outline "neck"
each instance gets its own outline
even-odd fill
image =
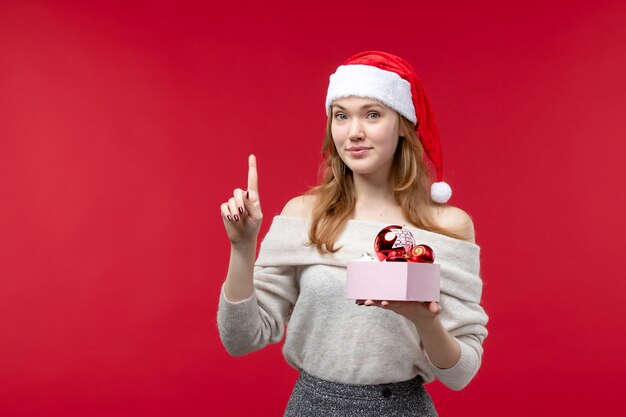
[[[353,173],[353,178],[357,202],[357,206],[372,207],[387,205],[393,205],[397,204],[393,195],[389,175],[361,174]]]

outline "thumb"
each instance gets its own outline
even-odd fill
[[[436,314],[440,312],[441,310],[440,304],[437,302],[431,302],[429,306],[429,309],[431,312]]]

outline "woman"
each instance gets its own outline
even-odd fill
[[[220,207],[231,245],[230,267],[219,298],[218,323],[222,342],[231,355],[242,355],[281,341],[288,322],[283,353],[289,364],[301,371],[284,416],[351,415],[437,416],[432,400],[422,385],[436,378],[451,389],[459,390],[468,384],[480,367],[488,317],[480,305],[482,282],[479,275],[479,248],[474,242],[473,224],[465,211],[445,204],[452,192],[442,180],[442,164],[438,134],[428,99],[419,78],[407,62],[392,54],[370,50],[350,57],[330,78],[326,102],[328,125],[323,149],[326,165],[324,182],[286,204],[281,214],[275,217],[255,259],[255,248],[262,218],[255,156],[249,156],[248,190],[236,189],[229,201]],[[349,300],[344,297],[347,262],[372,249],[374,237],[384,226],[401,223],[410,229],[417,241],[432,247],[441,268],[441,302]],[[437,180],[432,186],[424,152],[437,170]]]

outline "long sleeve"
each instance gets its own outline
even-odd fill
[[[226,299],[223,283],[221,288],[217,316],[217,324],[221,340],[225,348],[231,355],[239,356],[259,350],[271,343],[279,343],[283,338],[286,326],[299,294],[297,277],[298,261],[306,257],[301,253],[305,252],[299,238],[300,229],[286,227],[280,222],[274,221],[261,243],[253,271],[254,292],[248,299],[235,302]]]
[[[482,347],[480,343],[468,343],[466,338],[461,337],[456,338],[461,350],[461,355],[459,361],[451,368],[445,369],[441,369],[429,362],[429,366],[436,378],[449,388],[456,391],[460,390],[467,386],[480,367],[482,354]]]
[[[440,369],[428,361],[429,366],[435,377],[452,390],[460,390],[467,386],[478,371],[481,365],[483,350],[482,344],[488,333],[485,326],[488,321],[488,317],[480,304],[482,289],[482,281],[479,275],[479,246],[462,245],[463,250],[447,251],[441,251],[443,256],[452,255],[454,262],[448,262],[442,261],[442,281],[440,302],[443,311],[440,316],[443,325],[459,344],[461,354],[459,360],[453,367],[446,369]]]
[[[231,355],[239,356],[261,349],[270,343],[277,343],[282,340],[285,330],[285,326],[297,297],[297,288],[295,284],[295,276],[296,268],[292,266],[274,267],[264,267],[255,265],[254,272],[254,292],[248,299],[237,302],[232,302],[227,299],[224,292],[224,285],[222,285],[218,310],[218,326],[220,337],[225,348]]]

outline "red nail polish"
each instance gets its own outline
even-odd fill
[[[229,215],[227,215],[228,220],[232,221],[232,217]]]
[[[246,199],[249,199],[249,193],[247,190],[246,195]]]
[[[235,221],[239,221],[239,216],[236,214],[234,215]]]
[[[244,211],[243,207],[239,207],[239,212],[241,213],[245,212]]]

